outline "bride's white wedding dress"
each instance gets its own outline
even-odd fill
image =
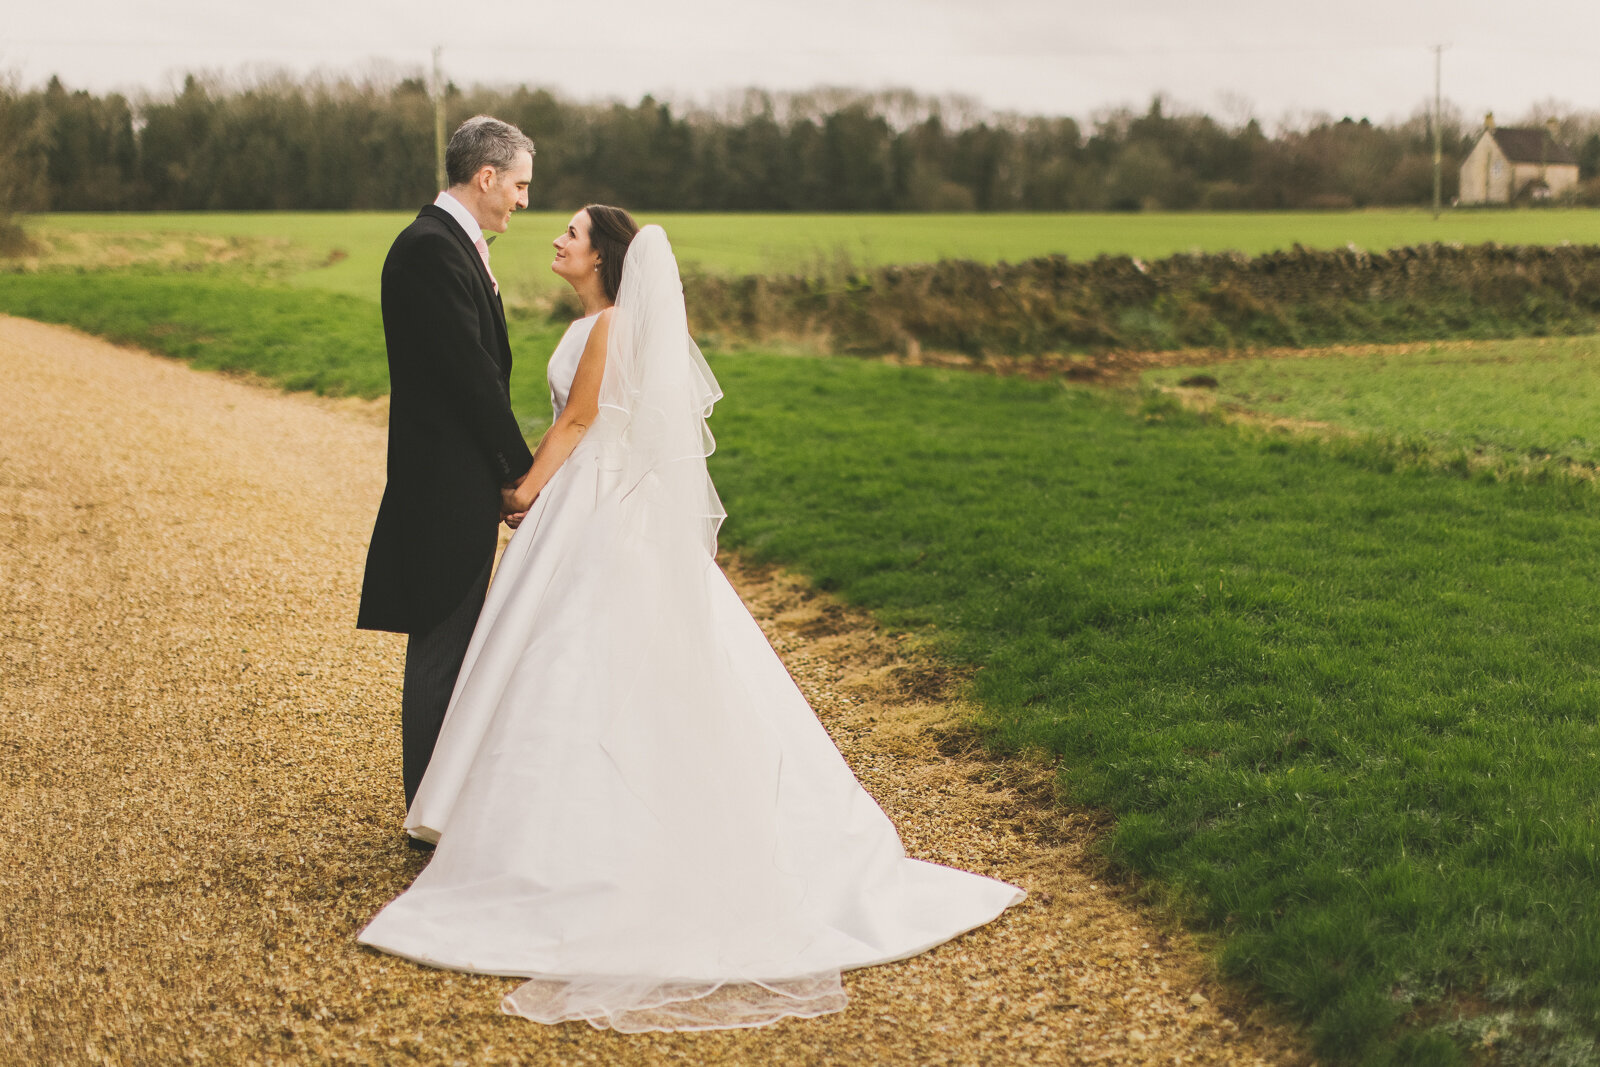
[[[580,1019],[625,1031],[741,1027],[843,1009],[840,971],[909,957],[994,918],[1024,895],[1010,884],[906,857],[893,825],[855,778],[714,560],[714,538],[723,513],[704,469],[712,442],[703,422],[721,393],[687,331],[676,263],[661,229],[643,228],[630,247],[611,328],[599,418],[538,498],[506,549],[472,640],[432,760],[405,823],[410,834],[438,845],[418,880],[362,930],[360,942],[432,966],[531,979],[504,998],[504,1010],[548,1023]],[[594,318],[573,322],[549,362],[552,403],[561,410]]]

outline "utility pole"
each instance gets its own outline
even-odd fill
[[[445,175],[445,74],[438,64],[438,58],[444,49],[434,44],[434,184],[440,189],[450,189],[450,183]],[[1438,200],[1439,195],[1435,194],[1434,201]],[[1437,214],[1437,203],[1435,203],[1435,214]]]
[[[1433,172],[1432,213],[1435,220],[1439,218],[1441,211],[1442,176],[1441,83],[1442,46],[1437,44],[1434,48],[1435,56],[1435,90],[1433,114]]]

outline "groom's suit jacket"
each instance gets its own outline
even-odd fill
[[[512,360],[503,309],[485,266],[462,227],[445,210],[429,204],[393,243],[382,271],[382,311],[390,376],[388,480],[369,548],[357,627],[417,634],[430,630],[458,605],[492,559],[496,547],[502,486],[511,484],[530,468],[533,460],[509,404],[509,378]]]

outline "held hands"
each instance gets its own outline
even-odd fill
[[[517,529],[539,493],[529,484],[528,474],[524,474],[515,484],[501,489],[501,518],[510,529]]]

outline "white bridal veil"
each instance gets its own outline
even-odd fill
[[[600,415],[592,429],[604,463],[616,463],[623,496],[642,491],[659,519],[681,525],[681,532],[699,531],[706,553],[715,555],[717,531],[726,515],[707,472],[705,460],[714,450],[714,440],[706,421],[722,392],[688,329],[682,286],[675,255],[661,226],[644,226],[629,245],[609,336],[607,358],[600,396]]]

